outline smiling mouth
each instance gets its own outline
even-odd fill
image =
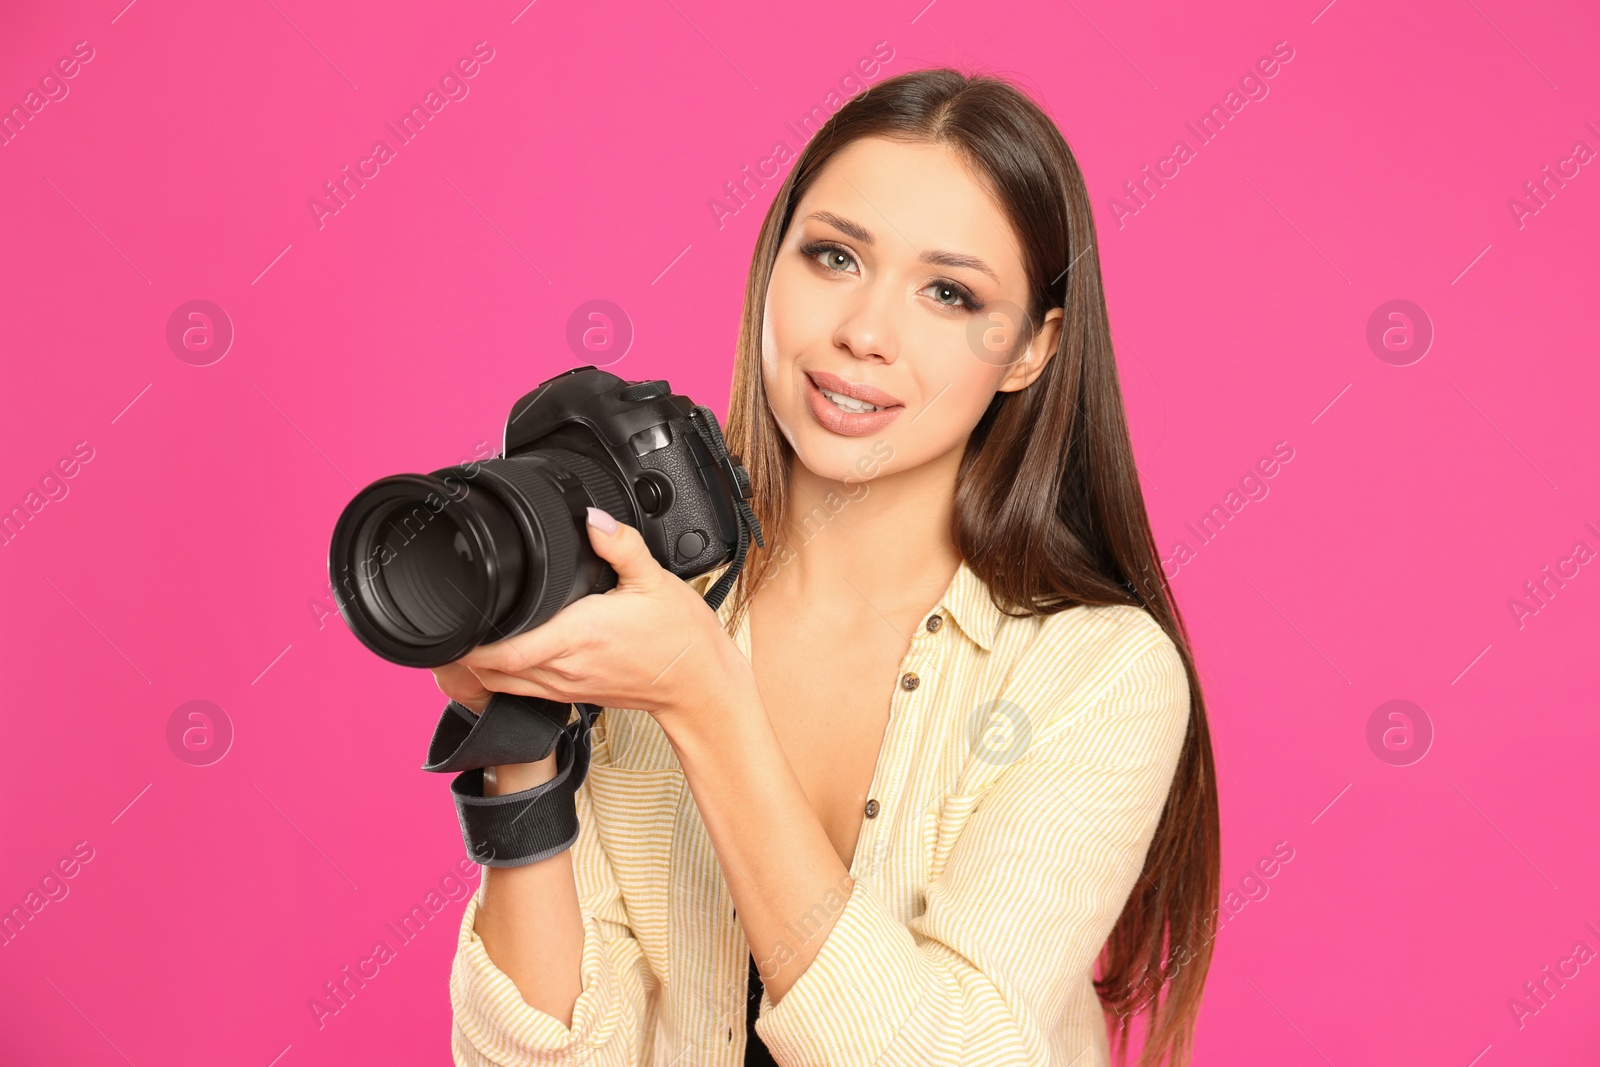
[[[808,384],[833,409],[847,415],[860,416],[897,410],[905,406],[898,399],[876,388],[863,384],[855,385],[833,375],[819,372],[807,372],[803,375]],[[834,389],[831,385],[837,385],[842,388]]]
[[[829,390],[818,385],[816,387],[821,394],[843,411],[857,414],[875,412],[884,408],[874,405]]]
[[[831,433],[849,437],[855,437],[881,430],[896,419],[905,407],[898,399],[875,387],[860,383],[852,383],[836,376],[821,372],[807,373],[802,376],[806,407],[817,424]],[[822,385],[818,376],[853,392],[873,397],[885,403],[874,403]]]

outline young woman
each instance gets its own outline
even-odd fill
[[[938,69],[890,77],[849,101],[808,144],[780,189],[760,231],[747,287],[726,439],[750,471],[767,548],[752,551],[728,600],[714,612],[701,597],[722,570],[685,583],[657,565],[635,529],[591,508],[589,540],[621,576],[617,589],[577,601],[545,624],[435,670],[442,692],[479,713],[495,691],[602,705],[589,769],[575,800],[582,830],[571,849],[520,867],[488,869],[464,916],[450,984],[459,1064],[1073,1065],[1105,1065],[1141,1025],[1142,1064],[1186,1063],[1210,953],[1218,897],[1218,812],[1206,718],[1188,643],[1151,539],[1120,398],[1084,180],[1060,132],[1037,106],[1004,81]],[[486,795],[517,793],[552,779],[551,760],[488,769]]]

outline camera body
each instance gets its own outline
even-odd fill
[[[353,633],[378,655],[409,666],[437,666],[459,658],[472,648],[536,627],[574,600],[615,587],[616,572],[589,547],[585,509],[598,506],[637,530],[662,568],[686,580],[731,560],[742,562],[748,528],[761,541],[750,506],[751,483],[738,457],[728,455],[713,414],[659,380],[630,382],[592,366],[581,366],[547,379],[512,405],[501,456],[424,474],[401,474],[375,481],[352,498],[335,526],[328,562],[337,605]]]
[[[593,459],[626,487],[615,510],[604,508],[620,521],[636,527],[662,567],[687,580],[725,563],[737,538],[739,518],[731,501],[751,496],[749,478],[736,456],[716,461],[693,424],[695,404],[687,397],[674,394],[665,379],[630,383],[605,371],[588,366],[571,369],[544,382],[516,402],[506,424],[503,456],[535,455],[540,449],[564,449]],[[606,567],[607,574],[597,578],[600,592],[615,585],[615,572]],[[584,504],[574,514],[580,525],[585,521]]]

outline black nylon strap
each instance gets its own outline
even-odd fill
[[[591,747],[591,726],[600,709],[593,704],[578,704],[579,717],[567,724],[573,705],[496,691],[480,716],[452,699],[447,705],[434,732],[424,770],[440,773],[459,772],[450,785],[468,855],[482,866],[514,867],[532,863],[570,848],[578,831],[574,794],[586,775]],[[492,797],[484,794],[484,767],[533,762],[545,758],[555,751],[558,771],[552,780],[524,791]]]
[[[572,705],[496,691],[480,716],[455,701],[450,701],[435,730],[423,771],[446,773],[539,760],[550,754],[570,716]]]
[[[719,608],[741,571],[748,549],[749,541],[752,536],[759,547],[765,546],[759,521],[745,498],[735,496],[734,503],[738,521],[736,548],[731,564],[724,574],[704,595],[706,602],[714,609]],[[714,414],[708,406],[696,405],[691,412],[691,421],[714,460],[723,465],[733,480],[735,492],[739,490],[738,480],[732,468],[730,455]]]
[[[579,704],[580,717],[556,735],[557,772],[552,780],[530,789],[494,797],[483,795],[483,767],[462,771],[450,784],[469,856],[483,867],[520,867],[569,849],[580,831],[573,796],[586,775],[590,760],[592,719],[600,712],[595,704]]]

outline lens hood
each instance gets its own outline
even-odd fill
[[[525,563],[520,552],[507,552],[507,546],[522,542],[522,535],[501,506],[466,506],[472,492],[452,468],[433,474],[400,474],[378,480],[357,494],[345,508],[336,525],[329,555],[336,603],[351,631],[374,653],[405,666],[432,667],[453,661],[488,639],[495,627],[492,615],[496,590],[514,590],[520,585]],[[431,580],[422,580],[420,571],[431,568]],[[441,561],[452,565],[440,571]]]

